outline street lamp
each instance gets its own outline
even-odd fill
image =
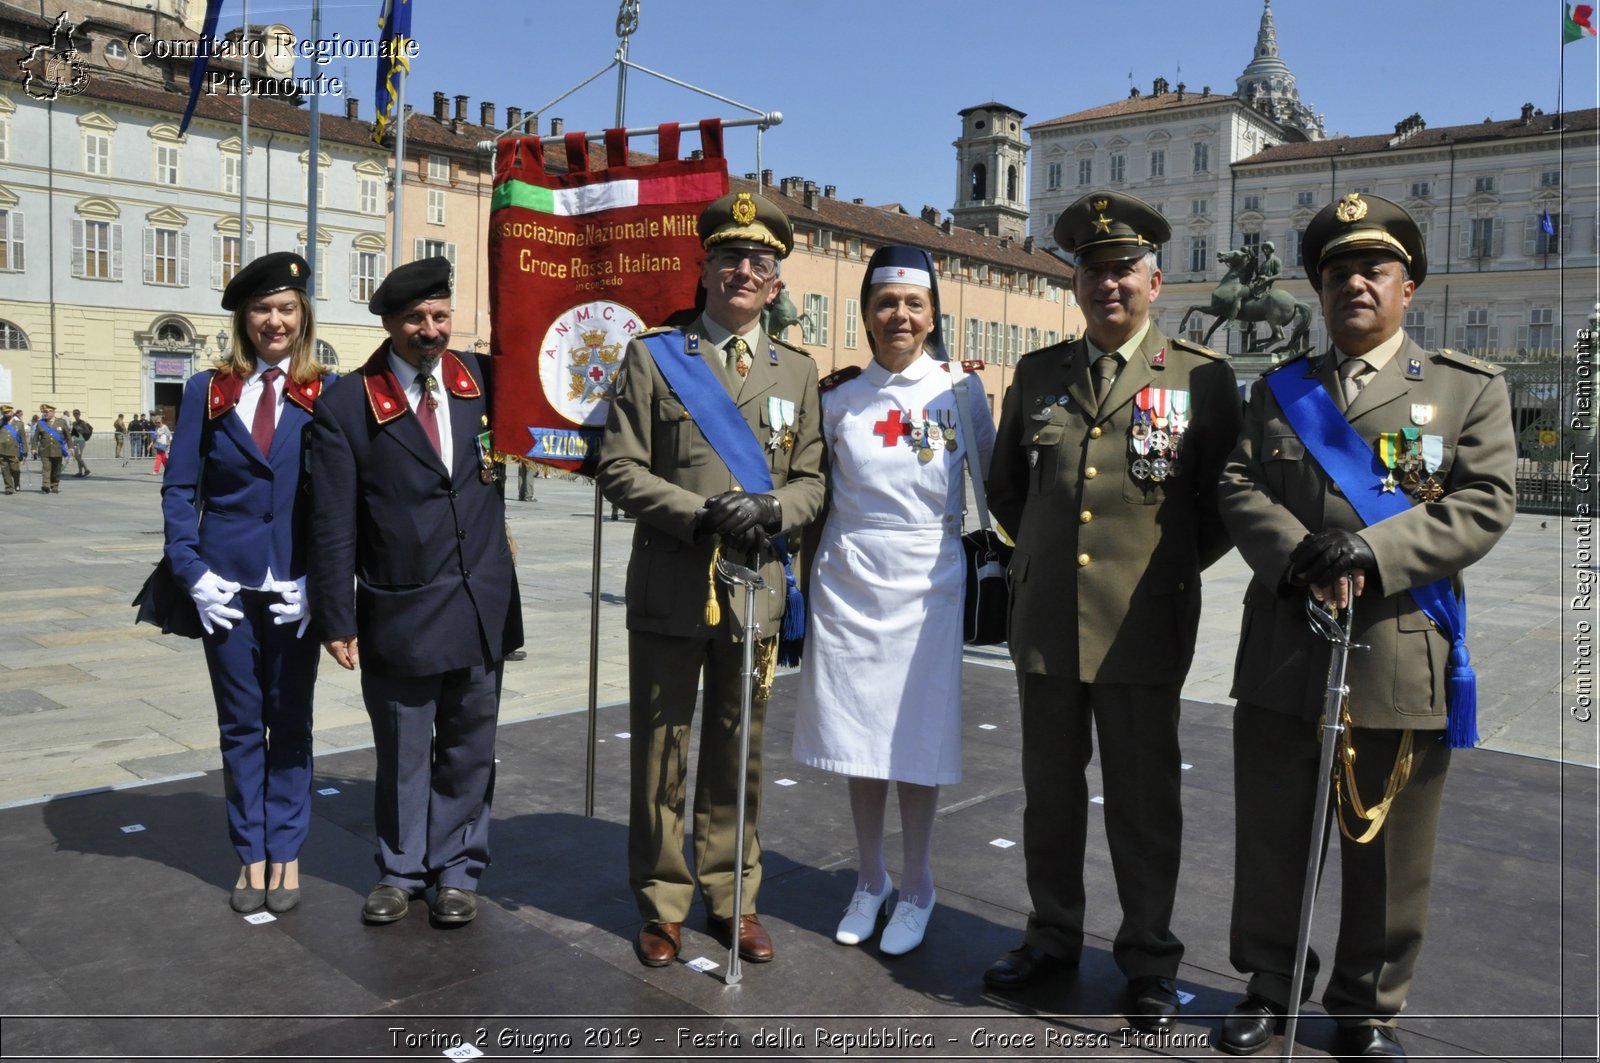
[[[217,345],[219,356],[225,353],[229,338],[229,332],[225,329],[219,329],[216,335]]]

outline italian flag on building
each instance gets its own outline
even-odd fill
[[[1585,38],[1597,36],[1594,7],[1589,4],[1578,4],[1566,3],[1563,25],[1563,45]]]

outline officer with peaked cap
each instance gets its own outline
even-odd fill
[[[41,493],[60,493],[60,475],[63,462],[70,454],[69,434],[71,425],[65,418],[57,415],[55,407],[48,403],[41,403],[39,416],[34,426],[30,445],[41,461]]]
[[[382,925],[406,916],[410,901],[432,886],[431,915],[441,926],[468,923],[477,915],[477,885],[487,865],[495,738],[504,657],[523,643],[520,599],[505,528],[503,486],[488,435],[493,362],[487,355],[451,351],[450,264],[436,256],[391,271],[368,303],[390,336],[358,371],[338,381],[318,404],[313,432],[313,605],[328,653],[345,669],[360,667],[363,698],[373,725],[377,761],[375,810],[380,878],[363,905],[363,920]]]
[[[26,436],[17,411],[9,404],[0,404],[0,473],[4,482],[4,494],[13,495],[19,489],[21,477],[21,462],[27,452]]]
[[[744,562],[762,533],[796,533],[819,514],[824,494],[816,366],[804,352],[764,333],[759,314],[776,295],[781,261],[793,247],[789,220],[773,202],[749,191],[715,199],[699,217],[705,311],[686,328],[653,330],[629,344],[609,414],[597,476],[606,498],[638,518],[627,583],[632,751],[628,876],[644,923],[634,946],[646,966],[665,966],[679,954],[681,929],[699,884],[714,933],[737,942],[742,958],[757,963],[772,958],[771,939],[754,911],[761,875],[758,833],[761,733],[767,698],[758,690],[752,716],[744,854],[734,853],[738,809],[732,806],[740,765],[741,597],[710,576],[717,548]],[[684,789],[688,772],[688,738],[702,675],[706,698],[694,801],[695,870],[683,858]],[[762,654],[771,655],[785,610],[786,567],[770,560],[760,568],[767,588],[758,599]],[[767,474],[737,477],[723,457],[730,449],[747,456]],[[732,911],[734,874],[743,875],[742,912]]]
[[[1230,959],[1248,978],[1248,993],[1222,1025],[1220,1046],[1238,1055],[1266,1048],[1289,1002],[1304,869],[1308,858],[1317,774],[1330,647],[1304,620],[1305,595],[1340,600],[1343,575],[1354,581],[1353,641],[1364,645],[1347,659],[1349,725],[1342,740],[1355,759],[1335,789],[1343,895],[1332,969],[1321,1000],[1340,1025],[1331,1049],[1340,1058],[1404,1056],[1393,1025],[1405,1002],[1424,932],[1436,830],[1450,748],[1474,742],[1459,574],[1489,551],[1514,517],[1515,450],[1508,393],[1497,368],[1467,354],[1419,348],[1403,331],[1404,313],[1428,266],[1422,235],[1405,208],[1378,196],[1353,192],[1321,210],[1306,228],[1302,253],[1332,341],[1325,354],[1288,361],[1254,386],[1239,443],[1221,476],[1222,517],[1254,575],[1246,597],[1234,685],[1236,860]],[[1310,995],[1320,963],[1313,949],[1302,993]],[[1392,802],[1380,800],[1390,786],[1399,789]]]
[[[1010,649],[1018,675],[1023,727],[1024,851],[1032,908],[1023,944],[987,969],[984,982],[992,989],[1013,990],[1078,965],[1084,941],[1084,865],[1088,802],[1085,772],[1098,737],[1105,793],[1105,827],[1123,915],[1112,952],[1128,984],[1124,1005],[1133,1025],[1150,1032],[1171,1026],[1180,1007],[1174,983],[1184,948],[1170,926],[1179,869],[1182,823],[1178,721],[1180,691],[1193,654],[1200,611],[1200,572],[1229,549],[1214,499],[1217,476],[1236,438],[1240,409],[1228,361],[1204,347],[1164,335],[1149,319],[1162,286],[1155,250],[1171,236],[1168,222],[1149,203],[1116,191],[1095,191],[1066,208],[1054,229],[1057,243],[1076,258],[1074,290],[1086,321],[1086,335],[1024,356],[1003,404],[988,487],[993,514],[1014,537]]]

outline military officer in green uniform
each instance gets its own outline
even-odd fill
[[[753,711],[744,854],[735,854],[742,652],[736,613],[742,613],[743,595],[713,577],[713,550],[722,549],[743,564],[761,532],[794,534],[817,516],[825,499],[817,368],[808,356],[764,333],[759,314],[775,295],[781,261],[793,247],[791,225],[776,204],[745,191],[720,197],[700,215],[704,312],[684,329],[654,330],[629,344],[610,410],[597,476],[606,498],[638,519],[626,583],[632,746],[629,845],[629,880],[645,923],[635,942],[636,954],[647,967],[673,962],[698,880],[713,932],[727,940],[736,934],[741,957],[756,963],[772,958],[772,944],[754,909],[761,876],[758,825],[761,731],[766,702],[758,691]],[[682,856],[690,728],[703,675],[705,704],[694,794],[694,872]],[[763,654],[769,653],[784,611],[786,578],[783,565],[770,560],[761,567],[766,586],[758,598]],[[739,482],[722,456],[732,446],[770,473],[770,491]],[[732,912],[734,874],[743,869],[742,913]]]
[[[67,441],[70,431],[70,423],[63,417],[58,416],[53,405],[43,402],[40,407],[40,416],[33,429],[30,445],[41,462],[41,491],[45,493],[60,493],[60,475],[63,462],[70,452],[70,445]]]
[[[20,486],[22,460],[27,454],[27,445],[23,426],[15,408],[8,404],[0,404],[0,477],[3,477],[5,495],[14,495]]]
[[[1199,345],[1166,336],[1149,319],[1162,286],[1155,250],[1170,237],[1170,225],[1150,204],[1121,193],[1098,190],[1071,204],[1056,223],[1055,241],[1076,258],[1074,290],[1086,320],[1086,336],[1023,357],[1004,400],[988,488],[993,514],[1015,538],[1009,644],[1018,674],[1023,728],[1024,847],[1032,909],[1023,944],[986,970],[985,983],[996,990],[1021,987],[1048,973],[1077,967],[1083,944],[1085,899],[1083,876],[1088,798],[1085,774],[1098,735],[1104,786],[1105,825],[1123,916],[1112,951],[1128,983],[1127,1016],[1144,1031],[1170,1026],[1179,1009],[1174,980],[1184,948],[1170,927],[1179,867],[1182,826],[1178,725],[1180,690],[1192,657],[1200,611],[1200,572],[1229,549],[1216,504],[1215,484],[1239,429],[1239,404],[1232,369],[1223,357]]]
[[[1485,556],[1514,518],[1515,447],[1507,389],[1496,367],[1456,352],[1420,349],[1402,330],[1405,310],[1428,268],[1421,231],[1403,207],[1377,196],[1353,193],[1319,211],[1306,228],[1302,254],[1333,343],[1323,355],[1289,361],[1254,386],[1239,444],[1223,474],[1219,497],[1228,529],[1254,574],[1245,602],[1235,678],[1236,879],[1230,942],[1231,962],[1248,977],[1248,994],[1224,1022],[1219,1046],[1240,1055],[1265,1048],[1288,1002],[1315,793],[1320,739],[1330,648],[1304,621],[1305,595],[1338,599],[1346,572],[1354,582],[1353,640],[1368,647],[1348,655],[1348,742],[1357,759],[1333,795],[1339,806],[1342,901],[1332,969],[1321,1000],[1340,1025],[1331,1050],[1340,1057],[1403,1057],[1393,1022],[1404,1005],[1423,937],[1437,823],[1451,744],[1471,744],[1473,727],[1454,688],[1465,645],[1453,646],[1448,606],[1436,617],[1424,608],[1430,586],[1454,603],[1463,569]],[[1339,434],[1307,427],[1318,408],[1346,440],[1344,449],[1320,450]],[[1303,991],[1309,995],[1319,965],[1313,950]],[[1376,521],[1361,515],[1387,500],[1391,513]],[[1380,802],[1390,782],[1401,787],[1385,811]],[[1356,813],[1355,798],[1369,808],[1370,819]]]

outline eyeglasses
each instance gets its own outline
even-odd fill
[[[751,275],[758,280],[764,281],[774,276],[778,269],[776,257],[772,254],[741,248],[724,247],[713,250],[708,257],[713,268],[721,272],[733,272],[745,261],[749,262]]]

